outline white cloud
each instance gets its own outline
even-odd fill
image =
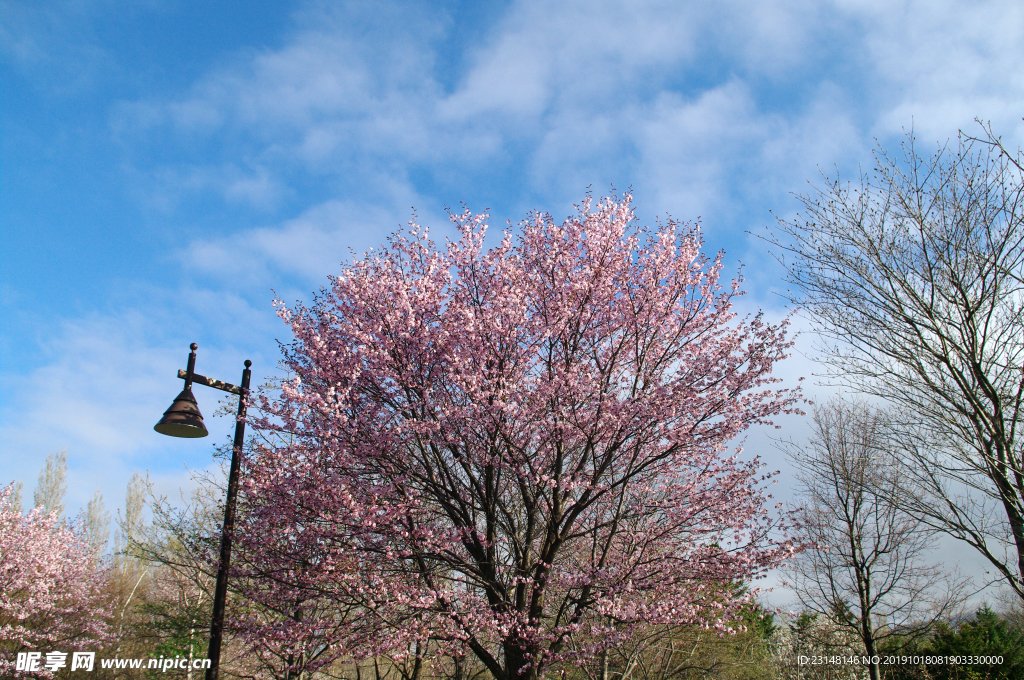
[[[303,177],[338,185],[358,176],[365,200],[395,213],[420,191],[409,169],[446,179],[445,187],[472,186],[479,174],[500,166],[535,198],[561,203],[578,198],[585,185],[634,184],[654,198],[657,209],[692,215],[734,210],[738,177],[764,201],[777,201],[822,166],[864,158],[872,133],[888,138],[913,121],[922,134],[945,138],[979,114],[1013,126],[1010,114],[1020,108],[1019,22],[1008,21],[1020,12],[1005,2],[984,3],[970,13],[952,2],[928,10],[918,5],[784,1],[740,4],[640,2],[560,3],[525,0],[511,5],[477,44],[461,44],[463,70],[448,93],[435,78],[434,65],[447,58],[433,42],[444,24],[406,6],[386,6],[383,21],[317,4],[299,13],[282,48],[240,54],[234,62],[202,77],[180,100],[123,105],[116,125],[125,134],[164,130],[183,141],[198,139],[215,146],[207,166],[172,165],[154,173],[160,194],[181,200],[190,193],[212,191],[231,201],[271,211],[296,194]],[[290,221],[278,227],[282,235],[295,233]],[[432,197],[450,204],[466,195]],[[267,227],[260,227],[256,239],[268,239]],[[246,150],[244,166],[235,145]]]
[[[0,24],[0,54],[16,73],[33,84],[36,89],[46,94],[60,97],[81,94],[120,71],[111,54],[101,46],[94,27],[97,15],[102,9],[101,3],[86,1],[69,3],[43,0],[33,2],[3,2],[3,20]]]
[[[728,197],[723,192],[729,181],[727,175],[736,171],[737,160],[750,158],[767,137],[768,124],[757,112],[745,85],[736,80],[704,92],[694,101],[687,101],[675,94],[663,93],[649,110],[637,113],[637,145],[642,155],[642,183],[657,190],[659,204],[677,206],[673,209],[688,215],[707,215]]]
[[[1024,102],[1024,6],[1017,2],[1002,0],[966,4],[952,0],[930,1],[906,0],[902,2],[841,2],[837,4],[850,18],[863,26],[863,42],[869,58],[870,71],[863,76],[873,82],[869,88],[877,93],[876,134],[896,134],[912,125],[922,139],[939,140],[955,137],[957,128],[970,126],[975,117],[992,120],[997,127],[1020,140],[1024,136],[1020,121]]]
[[[324,284],[326,275],[338,272],[342,262],[351,259],[352,251],[359,255],[370,248],[380,245],[387,233],[398,230],[411,215],[411,211],[402,216],[387,210],[347,201],[332,200],[315,206],[278,226],[259,228],[243,233],[222,237],[196,239],[179,255],[183,266],[220,279],[242,280],[252,283],[270,283],[283,274],[316,285]]]

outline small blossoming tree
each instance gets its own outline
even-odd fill
[[[16,654],[21,651],[47,652],[51,649],[68,652],[109,642],[113,638],[103,594],[105,583],[87,539],[77,534],[58,518],[57,512],[47,513],[40,507],[23,516],[16,506],[12,485],[0,491],[0,653],[0,677],[21,677],[15,666]]]
[[[249,629],[254,643],[298,644],[329,634],[334,655],[410,657],[420,660],[474,656],[497,680],[534,679],[549,669],[594,656],[639,626],[687,623],[726,631],[748,596],[722,596],[728,585],[756,578],[791,551],[788,543],[772,543],[759,465],[727,454],[727,444],[744,430],[794,407],[796,393],[770,387],[772,368],[790,348],[784,329],[756,317],[739,320],[731,309],[740,281],[723,290],[718,283],[722,259],[702,256],[699,230],[670,221],[655,230],[637,227],[628,197],[583,203],[578,215],[560,224],[537,214],[491,250],[484,250],[485,216],[452,215],[461,237],[438,249],[419,227],[346,267],[311,307],[278,308],[297,338],[284,354],[294,378],[261,404],[269,416],[256,424],[271,444],[255,448],[245,461],[246,501],[239,536],[252,599],[289,614],[286,624]],[[302,618],[301,611],[322,611],[325,602],[338,607],[339,616]]]

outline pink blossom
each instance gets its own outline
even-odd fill
[[[15,670],[16,653],[20,651],[40,652],[81,650],[110,641],[113,637],[103,591],[105,582],[88,544],[54,514],[48,514],[37,508],[23,516],[14,506],[13,485],[0,490],[0,653],[0,674],[4,677],[52,677],[46,669],[33,674],[23,674]]]

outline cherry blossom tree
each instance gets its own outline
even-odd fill
[[[293,613],[284,627],[249,629],[257,644],[322,636],[328,628],[321,615],[304,634],[302,611],[338,606],[331,633],[332,656],[414,658],[413,678],[425,662],[475,657],[497,680],[531,679],[596,655],[640,626],[696,624],[726,633],[749,598],[730,585],[756,578],[793,551],[788,541],[768,536],[779,520],[767,512],[760,462],[744,462],[726,447],[744,429],[796,408],[798,392],[773,386],[772,367],[788,353],[785,323],[769,325],[760,314],[740,320],[731,308],[741,283],[719,286],[722,259],[703,256],[699,229],[670,220],[654,230],[636,225],[630,196],[583,202],[577,215],[560,224],[537,213],[490,250],[485,250],[486,215],[452,214],[460,238],[439,249],[418,225],[348,266],[310,306],[278,307],[296,337],[284,354],[293,378],[259,401],[266,415],[255,423],[264,443],[246,454],[244,518],[239,527],[240,579],[252,579],[251,598]]]
[[[97,568],[94,552],[87,541],[61,521],[56,510],[50,513],[38,507],[23,516],[16,506],[12,485],[0,490],[0,654],[0,674],[4,677],[21,677],[15,669],[16,653],[20,651],[69,651],[67,644],[79,649],[106,643],[112,636],[108,622],[110,613],[105,606],[104,578]]]

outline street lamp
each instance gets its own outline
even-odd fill
[[[252,361],[245,359],[241,387],[205,377],[194,372],[197,344],[192,342],[186,371],[178,370],[178,377],[185,380],[184,388],[154,428],[159,433],[174,437],[191,438],[205,437],[209,434],[191,390],[192,383],[196,383],[239,395],[239,399],[228,485],[220,554],[213,607],[208,654],[210,666],[206,671],[206,680],[217,680],[223,632],[223,623],[238,484],[239,460],[243,445],[246,409],[245,399],[249,390]]]

